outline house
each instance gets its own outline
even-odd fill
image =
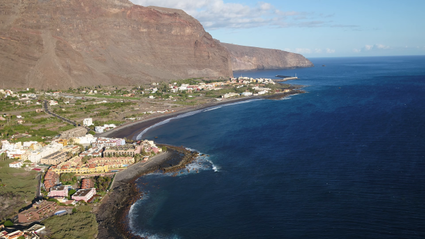
[[[36,235],[37,235],[46,228],[45,227],[45,226],[38,224],[34,224],[34,225],[26,230],[23,231],[26,232],[32,233]],[[36,237],[31,237],[34,238],[38,238]]]
[[[89,126],[93,125],[92,118],[85,118],[83,121],[83,125],[85,126]]]
[[[96,142],[97,138],[96,138],[91,134],[87,134],[87,135],[79,137],[74,138],[74,142],[80,144],[84,146],[88,146],[94,142]]]
[[[55,203],[57,202],[44,201],[40,201],[34,204],[33,204],[31,208],[26,210],[19,213],[18,216],[19,223],[25,223],[39,221],[42,219],[47,218],[51,216],[57,211],[58,207],[59,206]]]
[[[15,162],[9,163],[9,167],[14,168],[21,168],[23,166],[22,162],[16,161]]]
[[[90,188],[92,189],[81,189],[77,191],[73,196],[72,194],[72,199],[76,200],[77,201],[83,201],[87,202],[88,201],[96,194],[96,189],[94,188]]]
[[[87,189],[94,188],[94,183],[92,179],[88,178],[84,178],[83,180],[82,178],[81,185],[81,189]]]
[[[68,152],[64,151],[58,151],[54,153],[46,156],[41,159],[40,162],[41,164],[48,165],[56,165],[70,158],[68,155]]]
[[[44,186],[47,192],[50,188],[51,188],[58,183],[59,183],[59,175],[55,172],[54,171],[49,169],[45,176],[44,181]]]
[[[244,92],[240,95],[247,97],[245,96],[251,96],[254,94],[251,92]]]
[[[97,164],[81,165],[71,166],[66,164],[61,166],[56,167],[52,167],[52,171],[53,171],[58,174],[66,173],[85,174],[100,173],[104,173],[109,171],[109,166],[107,165],[95,165]]]
[[[134,156],[136,153],[136,148],[132,145],[121,145],[123,146],[110,147],[106,149],[103,153],[104,157],[113,156]]]
[[[28,238],[26,237],[25,237],[25,233],[19,230],[12,232],[8,234],[6,231],[4,231],[0,234],[0,238],[10,239],[14,239],[23,238],[21,237]]]
[[[236,96],[240,96],[239,95],[238,93],[230,92],[231,93],[227,93],[222,96],[222,98],[228,98]]]
[[[62,198],[64,197],[68,197],[68,191],[70,187],[71,186],[62,185],[60,186],[55,186],[51,188],[49,194],[48,192],[48,197],[52,197],[53,198],[58,197]]]

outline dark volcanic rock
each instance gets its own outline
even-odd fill
[[[209,35],[197,20],[180,10],[134,5],[127,0],[2,0],[0,4],[0,87],[25,87],[61,89],[72,87],[94,85],[126,85],[173,79],[197,77],[230,77],[232,73],[229,52]]]
[[[231,57],[232,67],[234,71],[247,70],[277,69],[299,68],[304,67],[310,67],[314,66],[311,62],[302,55],[279,50],[235,45],[234,44],[220,43],[230,51]]]

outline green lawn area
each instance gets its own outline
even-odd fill
[[[118,99],[135,100],[139,100],[142,98],[140,97],[128,97],[113,95],[109,95],[111,96],[105,95],[96,94],[94,95],[87,95],[90,97],[103,98]]]
[[[43,222],[50,233],[49,238],[56,239],[54,238],[63,239],[86,238],[88,239],[94,238],[98,231],[98,227],[94,213],[78,211],[70,215],[54,216],[46,220]]]
[[[30,204],[33,199],[34,199],[38,181],[36,178],[38,172],[32,171],[28,172],[23,169],[17,169],[8,167],[10,163],[15,161],[8,159],[4,161],[0,161],[0,220],[7,216],[16,212],[21,208]]]

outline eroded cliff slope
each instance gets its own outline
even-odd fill
[[[314,66],[310,61],[303,56],[299,54],[278,50],[253,47],[241,46],[232,44],[220,43],[230,51],[231,57],[232,67],[233,71],[248,70],[275,69],[285,69],[306,67],[310,67]]]
[[[195,77],[205,77],[232,76],[229,52],[207,33],[199,22],[181,10],[152,7],[145,7],[134,5],[126,0],[3,0],[0,3],[0,87],[25,87],[61,89],[72,87],[92,85],[126,85],[173,79],[179,79]]]

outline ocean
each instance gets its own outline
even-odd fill
[[[142,137],[160,142],[189,148],[200,152],[202,156],[178,176],[157,174],[141,177],[136,181],[145,196],[133,205],[128,215],[130,229],[134,234],[151,238],[425,238],[425,56],[405,56],[397,57],[335,58],[311,58],[316,67],[302,69],[235,72],[235,76],[265,77],[273,78],[277,75],[297,75],[300,79],[286,83],[304,85],[307,93],[296,95],[280,100],[256,100],[211,108],[169,121],[144,133]]]

